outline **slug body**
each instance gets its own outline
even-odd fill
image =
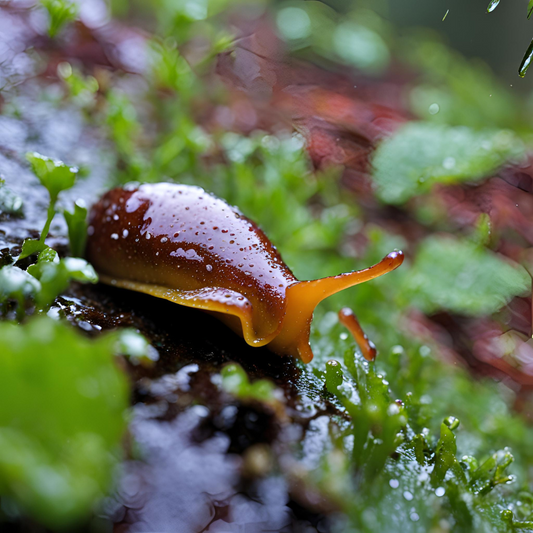
[[[393,252],[372,268],[313,281],[298,281],[284,262],[276,249],[258,226],[224,201],[198,187],[165,183],[110,190],[94,206],[90,214],[87,247],[87,256],[100,275],[100,280],[108,284],[145,293],[186,306],[201,309],[214,315],[242,336],[249,345],[258,347],[266,345],[277,354],[298,356],[306,363],[314,357],[309,342],[310,326],[314,309],[321,300],[343,289],[379,276],[398,267],[403,260],[402,252]]]

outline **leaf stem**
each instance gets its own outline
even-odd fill
[[[51,199],[51,202],[48,208],[47,213],[47,219],[43,228],[39,241],[44,244],[44,242],[48,234],[50,227],[52,221],[56,213],[55,208],[56,201]]]

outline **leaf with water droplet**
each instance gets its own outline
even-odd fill
[[[32,255],[36,253],[39,253],[46,249],[48,246],[44,244],[41,240],[30,239],[26,239],[23,243],[21,253],[18,259],[23,259]]]
[[[533,58],[533,39],[527,49],[519,68],[519,73],[520,77],[524,78]]]
[[[342,384],[343,380],[343,374],[341,366],[339,362],[335,360],[331,360],[326,363],[326,377],[325,382],[327,390],[332,394],[338,394],[338,387]]]
[[[487,8],[487,12],[490,13],[494,11],[498,6],[500,2],[500,0],[491,0],[491,1]]]
[[[54,204],[60,192],[70,188],[74,185],[75,179],[78,172],[78,168],[69,166],[65,164],[61,161],[50,158],[36,152],[26,154],[26,159],[30,162],[33,171],[40,181],[47,189],[51,198],[52,204]]]

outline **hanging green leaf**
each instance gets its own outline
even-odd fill
[[[520,77],[524,78],[533,58],[533,39],[527,49],[519,68],[519,73]]]
[[[490,13],[494,11],[498,6],[500,2],[500,0],[491,0],[490,4],[488,5],[487,12]]]

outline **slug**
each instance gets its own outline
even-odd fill
[[[89,221],[86,255],[98,272],[103,283],[148,294],[185,306],[201,309],[214,315],[243,337],[251,347],[266,346],[276,354],[298,356],[306,363],[314,357],[309,342],[310,326],[314,309],[320,301],[344,289],[380,276],[397,268],[404,261],[402,252],[392,252],[376,265],[366,269],[311,281],[298,281],[283,261],[278,251],[258,226],[235,208],[199,187],[167,183],[157,183],[113,189],[105,194],[92,208]],[[353,327],[355,316],[347,320],[368,359],[374,356],[362,330]]]

